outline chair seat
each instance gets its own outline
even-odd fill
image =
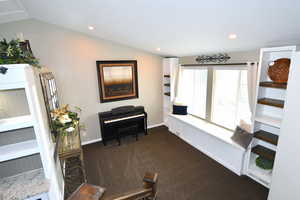
[[[89,184],[85,183],[84,183],[67,199],[70,200],[99,200],[102,196],[105,191],[105,189],[99,186]]]

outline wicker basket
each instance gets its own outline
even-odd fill
[[[268,73],[268,75],[272,81],[279,83],[287,83],[288,79],[289,70],[290,64],[290,59],[286,58],[282,58],[274,61],[269,64]]]

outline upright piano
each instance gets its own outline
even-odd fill
[[[147,114],[145,111],[143,106],[123,106],[121,107],[115,108],[110,111],[98,113],[100,125],[103,144],[106,145],[107,141],[112,140],[117,140],[121,145],[121,137],[128,135],[134,135],[138,141],[138,133],[143,132],[146,136],[147,132]]]

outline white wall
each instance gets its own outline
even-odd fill
[[[124,105],[143,105],[148,113],[148,124],[151,125],[162,123],[162,89],[161,85],[162,81],[162,57],[139,50],[127,47],[111,42],[88,36],[84,34],[68,30],[57,26],[34,20],[25,20],[11,23],[0,24],[0,38],[4,37],[9,38],[16,37],[16,34],[22,32],[26,39],[30,39],[31,47],[36,57],[40,59],[41,64],[49,68],[54,72],[57,82],[62,104],[69,104],[81,107],[83,111],[82,116],[82,121],[85,124],[87,131],[82,133],[82,141],[88,141],[101,138],[97,112],[106,111],[112,108]],[[138,70],[139,98],[135,99],[108,103],[100,103],[96,67],[96,60],[121,60],[123,59],[129,60],[136,59],[138,63]]]

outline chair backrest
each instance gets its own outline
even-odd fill
[[[135,190],[121,195],[118,195],[109,197],[105,197],[102,199],[100,200],[155,200],[157,195],[157,191],[158,175],[157,173],[153,173],[147,172],[144,177],[143,180],[143,187],[140,189]]]
[[[139,189],[137,189],[133,191],[128,192],[124,194],[107,197],[105,195],[101,197],[104,191],[104,189],[98,186],[87,184],[86,183],[81,185],[68,199],[69,200],[93,200],[97,199],[102,200],[155,200],[157,195],[157,191],[158,175],[157,173],[151,173],[147,172],[144,177],[143,180],[143,186]]]

